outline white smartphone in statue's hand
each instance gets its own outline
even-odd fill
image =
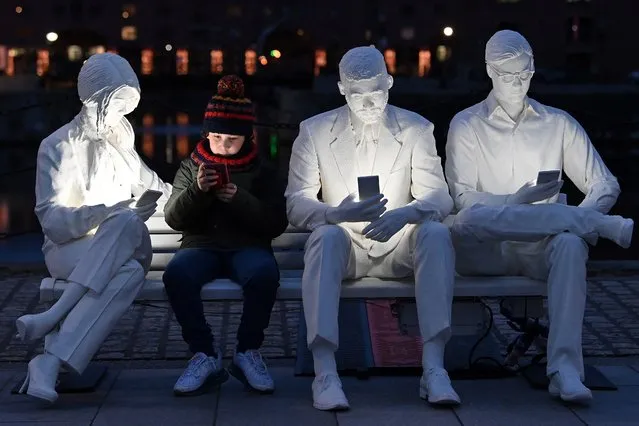
[[[158,201],[158,199],[164,194],[160,191],[154,190],[146,190],[142,195],[137,201],[136,203],[136,207],[140,207],[149,204],[151,204]]]
[[[539,185],[551,182],[558,181],[560,177],[561,171],[559,170],[548,170],[544,171],[539,171],[537,179],[536,184]]]
[[[362,176],[358,178],[358,184],[359,200],[362,201],[372,197],[380,193],[379,182],[379,176]]]

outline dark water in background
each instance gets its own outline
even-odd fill
[[[73,93],[66,102],[56,101],[31,118],[29,109],[7,116],[15,122],[4,128],[6,134],[2,134],[3,104],[0,98],[0,236],[41,231],[33,213],[36,152],[40,139],[70,120],[80,107]],[[639,175],[637,171],[639,156],[639,97],[621,94],[605,96],[586,94],[574,95],[532,95],[542,102],[567,110],[582,123],[608,166],[618,178],[622,186],[622,195],[612,213],[635,218],[639,202]],[[189,155],[198,139],[201,120],[208,97],[205,93],[179,94],[144,96],[137,110],[128,117],[136,129],[136,146],[141,156],[164,180],[171,181],[180,161]],[[339,96],[309,95],[302,100],[282,101],[271,92],[253,97],[257,105],[258,117],[258,138],[262,152],[280,165],[281,173],[286,173],[290,148],[300,120],[340,105],[344,102]],[[443,157],[448,124],[455,113],[483,99],[485,92],[463,96],[391,96],[391,103],[418,112],[436,124],[435,133],[439,154]],[[590,251],[593,259],[639,259],[639,242],[629,250],[623,250],[606,241],[602,241]],[[568,181],[562,192],[567,193],[570,204],[578,204],[583,195]],[[18,131],[32,126],[38,134],[13,140],[8,137]],[[267,126],[275,123],[287,123],[291,126]]]

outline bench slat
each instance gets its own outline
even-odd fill
[[[457,277],[454,290],[454,297],[503,297],[546,296],[546,282],[534,280],[524,277]],[[384,280],[366,277],[352,282],[346,280],[342,286],[341,298],[370,299],[414,298],[414,283],[409,280]],[[203,285],[201,296],[203,300],[242,300],[242,287],[227,279],[221,279]],[[161,279],[162,271],[152,271],[147,276],[147,280],[136,299],[146,301],[162,301],[167,300]],[[283,271],[280,288],[278,292],[278,300],[301,300],[301,271],[291,271],[287,274]],[[66,281],[45,278],[41,285],[41,302],[49,302],[57,299],[68,285]]]
[[[280,270],[293,269],[302,269],[304,265],[304,251],[300,250],[292,250],[290,251],[275,251],[275,257]],[[161,253],[155,252],[151,262],[151,270],[158,271],[158,270],[163,271],[175,253],[170,252],[165,252]]]
[[[168,234],[179,233],[171,228],[166,222],[163,215],[154,215],[148,219],[145,223],[151,234]],[[303,229],[298,229],[293,227],[289,224],[285,232],[304,233],[308,233],[308,231]]]
[[[292,249],[303,250],[309,235],[308,233],[291,232],[287,232],[274,239],[271,245],[275,249]],[[154,251],[176,251],[180,246],[181,233],[155,233],[151,235],[151,240]]]

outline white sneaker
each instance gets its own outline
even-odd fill
[[[210,387],[220,385],[228,380],[228,372],[222,367],[221,352],[218,352],[218,358],[210,357],[201,352],[197,352],[192,358],[184,371],[177,381],[174,387],[174,394],[178,396],[187,396],[198,395],[206,392]]]
[[[229,373],[246,385],[252,389],[262,393],[273,393],[275,389],[274,382],[268,371],[260,352],[256,350],[249,350],[244,353],[236,353],[229,369]]]
[[[578,374],[573,372],[566,372],[558,371],[551,376],[548,391],[554,397],[558,397],[567,402],[583,403],[587,403],[593,399],[592,393],[582,382]]]
[[[421,399],[427,400],[429,403],[437,405],[458,405],[461,403],[460,398],[453,388],[449,377],[446,371],[442,368],[435,368],[424,372],[420,380],[420,389],[419,394]]]
[[[350,408],[349,403],[342,389],[342,384],[337,374],[326,374],[315,378],[312,384],[313,402],[314,409],[323,410],[346,410]]]

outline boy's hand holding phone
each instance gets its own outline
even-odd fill
[[[216,171],[212,168],[208,167],[204,164],[200,164],[197,175],[197,184],[199,189],[204,192],[207,192],[218,185],[220,179]]]
[[[228,183],[217,189],[215,189],[215,194],[218,199],[223,202],[227,203],[231,202],[231,201],[237,192],[237,186],[232,183]]]

